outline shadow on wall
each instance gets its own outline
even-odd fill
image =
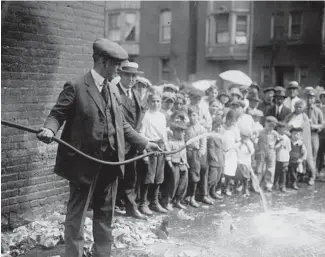
[[[38,129],[43,123],[47,113],[49,102],[53,101],[53,94],[55,87],[55,75],[58,71],[58,66],[60,49],[53,32],[55,31],[48,21],[48,17],[38,15],[39,10],[36,2],[1,2],[2,19],[1,26],[2,39],[1,40],[2,57],[1,70],[1,92],[2,96],[1,111],[2,119],[8,120]],[[15,129],[2,126],[2,189],[2,215],[15,212],[20,213],[45,204],[39,192],[51,189],[55,177],[51,173],[56,146],[47,146],[37,140],[35,135]],[[49,195],[43,194],[44,198]]]

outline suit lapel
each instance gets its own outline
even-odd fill
[[[88,86],[87,91],[96,104],[103,114],[104,116],[105,114],[104,107],[102,97],[99,91],[98,90],[97,86],[96,86],[93,78],[90,71],[85,76],[85,84]]]

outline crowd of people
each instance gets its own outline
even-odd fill
[[[301,181],[313,185],[324,163],[325,125],[323,118],[325,114],[325,90],[319,94],[312,86],[301,89],[298,83],[294,81],[290,82],[286,88],[280,86],[264,88],[263,93],[263,100],[260,99],[261,89],[255,82],[251,86],[229,85],[227,90],[212,84],[205,92],[188,84],[179,86],[168,84],[153,87],[147,79],[127,73],[127,77],[133,76],[133,86],[135,94],[139,94],[143,115],[139,123],[138,130],[142,136],[157,144],[164,150],[170,151],[178,149],[188,141],[209,132],[208,136],[195,141],[178,153],[167,155],[150,156],[133,166],[137,175],[137,183],[133,183],[135,195],[133,209],[126,212],[138,219],[153,215],[153,212],[166,213],[174,208],[186,209],[188,205],[199,209],[201,203],[211,205],[216,201],[240,192],[247,198],[252,190],[257,192],[261,188],[266,191],[280,190],[285,193],[288,187],[298,191]],[[259,181],[259,188],[254,187],[250,177],[255,174]],[[118,207],[123,207],[123,197],[118,197]],[[121,83],[123,87],[125,74],[121,72]]]

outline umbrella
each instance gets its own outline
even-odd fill
[[[192,83],[193,87],[202,91],[205,91],[213,85],[217,84],[216,83],[216,80],[200,80]]]
[[[251,78],[244,73],[238,70],[229,70],[219,74],[219,77],[225,80],[234,84],[236,84],[249,87],[252,83],[252,82]]]

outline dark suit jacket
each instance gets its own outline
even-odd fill
[[[272,116],[278,119],[278,121],[284,121],[287,116],[291,113],[291,110],[285,106],[283,105],[280,113],[278,117],[276,115],[276,106],[274,105],[272,106],[267,108],[265,112],[265,117],[270,116]]]
[[[96,158],[103,159],[103,153],[101,149],[107,149],[104,144],[108,144],[108,140],[103,140],[105,120],[107,116],[104,101],[96,86],[93,78],[90,72],[80,78],[75,82],[66,82],[63,90],[60,94],[56,104],[51,111],[45,122],[44,127],[50,128],[55,134],[66,121],[61,137],[65,141],[83,152]],[[82,185],[89,185],[94,175],[100,170],[101,165],[92,161],[90,161],[59,144],[54,172],[72,182]],[[116,134],[117,156],[119,161],[123,161],[125,157],[125,140],[131,144],[137,146],[138,150],[143,150],[147,144],[147,140],[134,131],[130,125],[125,121],[119,92],[116,85],[110,84],[109,89],[113,115],[113,119],[116,130]],[[112,176],[124,175],[124,166],[119,166],[120,169],[114,169],[110,166],[106,166],[107,173],[111,172]]]
[[[222,139],[219,137],[215,136],[211,136],[208,140],[207,143],[208,163],[210,166],[219,167],[224,167],[224,152],[222,148]]]

